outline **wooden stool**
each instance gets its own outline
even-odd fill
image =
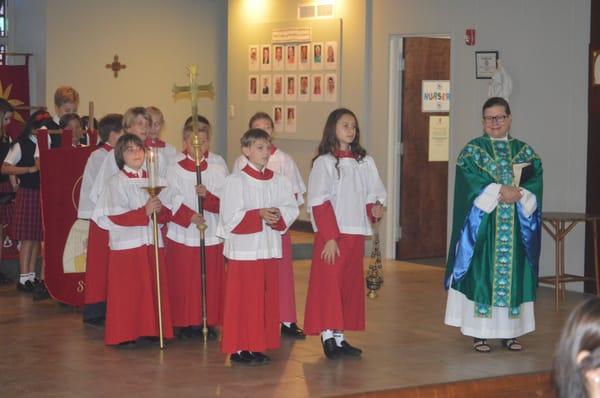
[[[559,311],[559,301],[565,297],[565,288],[563,284],[573,282],[594,281],[597,294],[600,294],[600,269],[598,247],[598,230],[597,223],[600,219],[600,215],[591,215],[580,213],[544,212],[542,215],[542,225],[555,242],[555,275],[539,277],[539,282],[554,285],[555,289],[555,310]],[[594,249],[594,277],[588,277],[577,275],[569,274],[565,272],[565,260],[564,243],[566,235],[580,222],[584,222],[592,221]]]

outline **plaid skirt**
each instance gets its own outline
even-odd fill
[[[11,225],[11,238],[22,241],[26,240],[33,241],[42,241],[43,239],[41,216],[40,191],[36,189],[18,188],[16,196],[14,210],[13,221]]]
[[[0,204],[0,225],[3,226],[9,225],[12,222],[14,210],[14,202],[12,200],[4,204]],[[13,189],[10,181],[6,181],[0,184],[0,194],[8,193],[12,193]]]

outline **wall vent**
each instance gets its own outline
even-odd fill
[[[316,3],[303,3],[298,6],[298,19],[305,19],[328,18],[334,18],[334,5],[322,2]]]

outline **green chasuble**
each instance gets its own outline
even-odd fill
[[[510,317],[519,317],[519,308],[522,303],[535,301],[536,295],[540,237],[543,169],[540,158],[528,144],[509,136],[507,140],[493,140],[485,134],[470,141],[462,151],[457,159],[452,233],[445,278],[446,286],[462,293],[475,304],[475,317],[491,317],[491,306],[508,308]],[[500,201],[492,213],[486,213],[474,206],[474,201],[490,183],[513,186],[513,164],[529,163],[528,173],[519,186],[536,195],[537,209],[529,217],[525,216],[521,204],[505,204]]]

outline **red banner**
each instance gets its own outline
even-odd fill
[[[41,194],[42,218],[44,233],[44,242],[43,253],[45,264],[45,280],[49,292],[54,299],[67,304],[77,306],[83,306],[84,302],[85,260],[85,249],[87,245],[87,221],[77,219],[77,210],[82,177],[86,162],[91,152],[95,149],[95,145],[75,148],[71,146],[70,132],[66,133],[61,137],[62,147],[49,150],[44,150],[47,146],[48,134],[40,129],[38,136],[40,152]],[[91,142],[95,142],[94,136]]]
[[[8,101],[13,107],[30,106],[28,67],[28,63],[21,65],[0,65],[0,96]],[[12,123],[8,127],[8,133],[11,137],[14,140],[21,130],[24,122],[29,116],[29,110],[20,110],[14,114]]]

